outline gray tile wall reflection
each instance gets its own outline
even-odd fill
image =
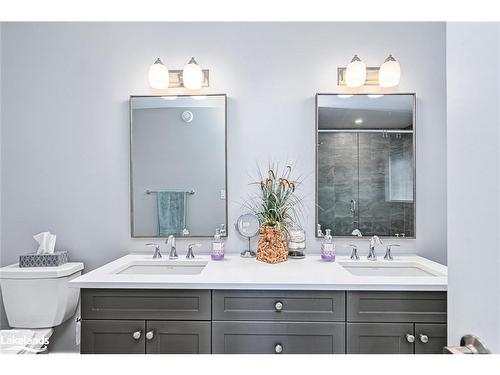
[[[413,155],[412,134],[391,134],[385,136],[381,133],[318,133],[318,221],[324,229],[331,228],[336,236],[350,236],[353,229],[359,228],[364,235],[378,235],[391,236],[404,233],[408,237],[414,236],[414,207],[412,191],[406,196],[407,200],[393,201],[388,193],[390,178],[413,178]],[[389,163],[404,162],[411,170],[400,175],[389,174]],[[356,210],[352,212],[351,199],[356,200]],[[401,181],[395,181],[392,186],[402,186]],[[414,185],[412,180],[407,182],[403,186]]]

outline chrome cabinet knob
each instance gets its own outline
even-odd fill
[[[407,342],[412,343],[414,343],[415,339],[415,336],[411,334],[407,334],[405,335],[406,337]]]
[[[134,340],[139,340],[141,336],[141,331],[136,331],[134,332],[133,332],[132,336]]]
[[[146,339],[149,340],[153,339],[154,335],[154,331],[152,329],[150,332],[149,330],[146,334]]]
[[[282,353],[283,349],[282,345],[280,344],[276,344],[274,350],[275,348],[275,353],[279,354]]]
[[[275,303],[275,310],[278,311],[282,311],[283,307],[283,303],[280,301],[279,301]]]
[[[428,343],[429,339],[427,335],[423,334],[419,334],[419,337],[420,341],[424,344]]]

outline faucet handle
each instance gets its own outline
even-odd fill
[[[192,259],[195,258],[194,252],[193,249],[194,247],[198,248],[202,246],[201,243],[193,243],[188,245],[188,251],[186,255],[187,260],[188,259]]]
[[[153,259],[155,259],[162,258],[162,257],[160,249],[160,245],[156,243],[147,243],[146,246],[149,246],[154,247],[154,252]]]
[[[343,246],[346,247],[350,247],[352,248],[352,252],[350,258],[352,260],[358,260],[360,259],[358,254],[357,251],[357,245],[353,244],[348,244]]]
[[[384,260],[387,260],[392,261],[393,259],[391,252],[391,248],[394,247],[400,247],[400,244],[388,244],[386,248],[386,253],[384,257]]]

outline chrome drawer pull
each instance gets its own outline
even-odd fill
[[[419,334],[419,337],[420,341],[424,344],[428,343],[429,339],[427,335],[423,334]]]
[[[146,339],[148,340],[152,340],[154,336],[154,332],[152,329],[150,332],[149,330],[146,334]]]
[[[411,334],[406,333],[408,334],[405,335],[406,337],[407,342],[412,343],[414,343],[415,339],[415,336]]]
[[[279,354],[282,353],[283,349],[282,345],[280,344],[276,344],[275,349],[275,353]]]
[[[134,340],[139,340],[141,336],[141,331],[136,331],[134,332],[133,332],[132,336]]]
[[[279,301],[275,303],[275,309],[277,312],[282,311],[283,307],[283,303],[280,301]]]

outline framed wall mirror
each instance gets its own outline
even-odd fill
[[[179,96],[130,96],[130,141],[131,211],[131,237],[166,237],[170,235],[192,237],[212,237],[217,228],[221,229],[223,235],[227,235],[227,145],[226,141],[227,129],[226,113],[227,99],[225,94],[219,95]]]
[[[415,238],[415,104],[415,94],[393,94],[379,95],[357,94],[352,95],[340,94],[316,94],[316,229],[332,229],[334,236],[351,236],[354,229],[359,229],[364,236],[379,235],[377,236]]]

